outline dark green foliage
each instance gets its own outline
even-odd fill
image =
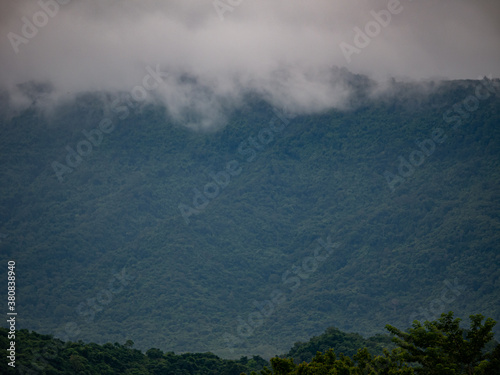
[[[331,327],[324,333],[319,336],[311,338],[307,343],[296,342],[291,350],[284,357],[293,358],[296,363],[307,362],[311,360],[317,352],[325,352],[330,349],[334,349],[335,353],[342,354],[351,357],[357,352],[359,348],[365,347],[373,354],[382,354],[384,348],[391,348],[394,346],[391,341],[391,337],[384,335],[379,335],[365,339],[361,335],[354,333],[347,333],[343,332],[338,329]]]
[[[16,331],[16,369],[9,368],[4,360],[0,364],[0,374],[110,374],[161,375],[167,374],[192,375],[238,375],[245,373],[267,375],[366,375],[410,375],[414,374],[435,375],[498,375],[500,367],[500,344],[493,342],[491,330],[496,322],[489,318],[485,320],[482,315],[470,316],[471,324],[469,330],[459,327],[460,319],[453,319],[452,311],[436,321],[416,322],[406,333],[388,324],[387,329],[396,336],[394,340],[397,346],[390,351],[384,347],[379,355],[371,354],[367,347],[358,347],[353,355],[337,354],[335,349],[325,347],[330,339],[337,348],[341,337],[349,348],[355,343],[362,344],[363,340],[355,335],[346,334],[332,328],[319,337],[314,337],[307,343],[295,346],[290,352],[299,354],[301,348],[312,348],[321,343],[324,353],[318,351],[309,361],[296,361],[292,358],[273,357],[269,362],[258,356],[242,357],[238,360],[225,360],[211,353],[187,353],[179,355],[154,348],[147,350],[145,354],[133,347],[133,341],[127,340],[124,345],[107,343],[103,345],[68,342],[63,342],[50,336],[24,330]],[[5,352],[8,347],[7,330],[0,327],[0,350]],[[387,342],[379,336],[363,342],[373,346],[374,342]]]
[[[382,355],[373,356],[367,348],[359,349],[356,354],[351,357],[341,354],[337,356],[333,348],[323,353],[317,352],[316,356],[308,363],[295,364],[292,358],[283,358],[275,357],[271,359],[272,371],[265,369],[260,373],[264,375],[365,375],[392,374],[411,375],[415,374],[430,375],[497,375],[500,371],[498,354],[500,349],[500,344],[495,343],[492,350],[485,350],[485,346],[492,340],[493,335],[491,331],[496,322],[490,318],[486,319],[481,315],[472,315],[469,329],[460,328],[460,319],[453,319],[453,312],[447,314],[443,313],[437,321],[426,321],[423,325],[416,320],[411,328],[406,333],[388,324],[387,328],[395,337],[394,342],[399,346],[391,351],[384,349]]]
[[[124,345],[107,343],[103,345],[68,342],[65,343],[48,335],[42,335],[24,330],[16,331],[16,366],[15,370],[8,366],[5,360],[0,361],[0,374],[15,374],[13,373],[28,374],[37,373],[44,374],[63,374],[110,375],[114,374],[155,375],[171,374],[188,375],[238,375],[244,372],[258,371],[269,363],[257,355],[250,359],[243,357],[238,360],[228,360],[222,359],[211,353],[189,353],[178,355],[170,352],[164,353],[157,349],[149,349],[144,355],[141,351],[132,348],[133,343],[129,339]],[[0,327],[0,351],[5,352],[8,347],[7,340],[7,330]]]
[[[273,371],[272,375],[366,375],[389,374],[410,375],[414,374],[413,369],[408,366],[402,359],[401,351],[395,349],[391,352],[384,350],[384,354],[380,356],[372,356],[365,347],[365,349],[359,349],[352,359],[341,354],[337,357],[333,349],[328,350],[325,354],[318,352],[310,363],[302,363],[298,365],[294,364],[291,359],[284,359],[276,357],[271,359],[271,363]]]
[[[486,319],[483,324],[484,317],[479,314],[470,316],[470,329],[460,328],[460,318],[453,319],[453,312],[443,313],[437,321],[426,321],[422,324],[416,320],[407,333],[387,324],[387,329],[396,336],[395,341],[405,352],[404,360],[421,365],[415,370],[419,374],[429,375],[482,374],[491,374],[493,370],[498,371],[498,362],[495,358],[498,354],[498,344],[492,354],[484,350],[487,343],[493,339],[492,327],[497,323],[491,318]]]

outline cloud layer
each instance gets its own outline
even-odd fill
[[[438,2],[427,0],[351,0],[306,2],[301,0],[220,0],[215,1],[175,0],[96,0],[80,2],[64,0],[19,1],[2,4],[0,20],[2,38],[0,42],[0,86],[15,92],[16,85],[30,81],[51,82],[57,96],[65,96],[84,91],[130,91],[142,82],[147,73],[147,67],[159,67],[170,75],[154,92],[180,120],[191,109],[207,117],[198,126],[210,127],[224,106],[238,103],[246,90],[254,90],[265,95],[276,105],[286,105],[302,111],[310,111],[335,106],[341,106],[348,92],[330,67],[337,66],[381,80],[391,77],[415,79],[449,78],[476,78],[481,75],[500,76],[500,6],[496,0],[442,0]],[[376,27],[373,11],[378,12],[392,8],[398,11],[377,22],[388,24]],[[355,43],[356,27],[371,35],[364,39],[365,47]],[[347,58],[340,46],[342,42],[357,49]],[[18,102],[23,102],[23,94],[18,94]],[[35,30],[27,24],[26,20],[34,24]]]

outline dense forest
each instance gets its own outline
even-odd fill
[[[146,357],[132,349],[105,343],[132,340],[137,351],[158,348],[163,353],[207,352],[237,361],[223,363],[247,372],[260,363],[256,358],[249,368],[238,358],[268,357],[289,351],[302,361],[325,349],[320,344],[309,350],[291,347],[333,327],[372,338],[366,344],[358,337],[338,350],[351,357],[364,345],[375,352],[386,343],[377,339],[387,322],[404,329],[414,320],[436,320],[442,311],[454,310],[459,317],[479,313],[500,320],[500,81],[491,79],[417,84],[395,82],[385,90],[367,90],[374,83],[354,74],[348,83],[355,88],[349,107],[320,113],[294,113],[292,108],[273,108],[264,98],[250,93],[239,107],[227,112],[227,123],[209,132],[197,131],[176,123],[159,103],[128,103],[106,92],[91,92],[43,112],[39,104],[50,87],[24,86],[34,100],[31,109],[15,112],[7,94],[2,94],[0,113],[0,264],[16,261],[17,329],[27,337],[75,343],[74,364],[94,363],[78,350],[126,351],[140,362]],[[220,363],[212,355],[205,360]],[[6,288],[0,296],[6,302]]]
[[[200,375],[238,375],[248,373],[258,375],[328,374],[335,375],[388,374],[491,375],[500,374],[500,343],[493,341],[492,327],[497,323],[491,318],[486,319],[480,314],[470,316],[470,327],[466,329],[461,326],[461,320],[446,312],[437,321],[414,322],[411,329],[402,331],[390,325],[385,326],[392,335],[392,345],[389,336],[381,335],[366,340],[356,334],[347,334],[333,328],[305,343],[296,343],[289,353],[271,358],[270,363],[259,356],[242,357],[238,360],[224,360],[211,353],[188,353],[177,355],[172,352],[165,353],[154,347],[144,353],[133,348],[134,342],[128,339],[123,345],[118,343],[101,345],[78,342],[63,342],[50,335],[43,335],[25,330],[16,331],[17,357],[15,368],[9,366],[3,360],[0,366],[3,374],[17,373],[22,374],[76,374],[101,375],[124,374],[147,375],[151,374]],[[2,328],[0,332],[0,349],[9,351],[8,331]]]

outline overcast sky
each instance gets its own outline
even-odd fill
[[[221,0],[217,11],[213,0],[104,0],[72,1],[68,4],[48,7],[50,14],[45,20],[40,3],[33,0],[2,0],[0,12],[0,86],[12,89],[18,84],[32,80],[52,83],[58,93],[66,94],[89,90],[130,90],[141,83],[147,72],[146,67],[160,67],[171,74],[155,92],[161,96],[172,111],[179,112],[193,104],[200,111],[217,111],[221,98],[237,101],[242,89],[251,88],[267,94],[272,101],[305,109],[319,109],[341,103],[345,91],[332,85],[331,66],[338,66],[382,80],[392,76],[400,79],[467,78],[489,75],[500,78],[500,2],[496,0],[400,0],[370,0]],[[177,78],[187,72],[208,88],[208,93],[200,93],[199,89]],[[380,11],[389,8],[393,10],[390,21],[384,11],[386,25],[377,27],[372,11]],[[355,43],[356,27],[371,33],[368,46],[362,37]],[[24,18],[35,23],[36,31],[26,25],[23,34]],[[356,53],[343,53],[341,45],[356,48]],[[41,0],[49,4],[55,0]]]

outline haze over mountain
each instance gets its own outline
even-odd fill
[[[164,83],[147,95],[150,101],[154,97],[165,105],[181,124],[204,128],[218,128],[225,122],[227,106],[241,105],[246,91],[253,90],[265,95],[272,105],[307,112],[343,106],[347,88],[332,77],[331,66],[346,67],[350,70],[384,82],[391,77],[427,80],[431,78],[474,79],[484,76],[500,77],[499,23],[500,7],[496,1],[481,0],[473,2],[450,0],[436,2],[403,0],[316,1],[312,4],[301,1],[210,1],[152,0],[92,1],[80,2],[59,0],[61,4],[47,0],[41,2],[54,15],[44,18],[40,3],[25,0],[2,3],[0,74],[0,85],[13,93],[11,105],[28,105],[32,102],[17,85],[31,81],[50,84],[54,91],[44,101],[51,103],[85,91],[130,91],[142,82],[149,66],[168,73]],[[342,51],[342,42],[358,49],[356,53]],[[368,41],[359,36],[356,27],[368,32]],[[196,113],[200,119],[193,121],[185,112]],[[192,83],[193,79],[203,87],[202,92]],[[27,25],[35,21],[33,31]]]

